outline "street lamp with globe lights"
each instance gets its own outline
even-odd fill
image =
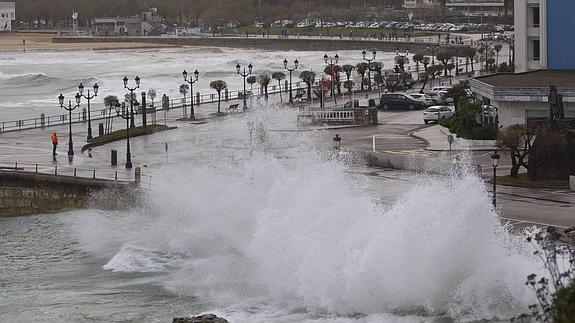
[[[99,87],[97,83],[93,85],[93,95],[90,95],[90,91],[88,88],[87,95],[83,94],[84,90],[84,86],[81,82],[78,87],[79,93],[82,97],[86,99],[88,103],[87,107],[88,121],[88,130],[87,139],[88,141],[92,139],[93,138],[92,133],[91,120],[91,116],[90,101],[98,95],[98,93]]]
[[[127,111],[127,109],[122,110],[120,104],[116,104],[115,107],[117,114],[117,115],[126,120],[126,143],[127,141],[126,160],[125,166],[127,169],[131,169],[132,167],[131,153],[130,146],[130,127],[129,120],[133,120],[133,110],[131,111]]]
[[[134,91],[140,87],[140,80],[139,76],[136,76],[134,80],[135,80],[136,87],[132,88],[128,87],[128,78],[126,75],[123,80],[124,86],[124,88],[130,91],[130,127],[135,127],[134,118],[134,111],[133,109],[135,96],[134,95]]]
[[[72,111],[79,107],[80,103],[81,96],[78,92],[75,96],[75,101],[76,103],[73,107],[70,99],[69,101],[68,108],[64,103],[64,97],[62,93],[58,96],[60,107],[68,111],[69,115],[69,135],[68,152],[69,160],[71,161],[74,155],[73,143],[72,134]]]
[[[290,84],[289,91],[289,103],[292,104],[293,104],[292,84],[292,72],[298,68],[298,65],[299,63],[297,59],[294,62],[294,64],[292,68],[289,68],[287,59],[284,59],[283,63],[284,65],[284,69],[285,69],[290,72],[289,73],[290,81],[289,79]]]
[[[332,58],[330,58],[326,53],[323,58],[324,58],[324,62],[330,67],[331,75],[331,94],[334,99],[335,106],[337,103],[334,91],[334,85],[336,77],[335,78],[335,73],[334,66],[338,64],[339,59],[339,55],[337,54]],[[323,89],[323,84],[322,87]]]
[[[364,49],[362,52],[363,61],[364,60],[368,62],[368,89],[371,90],[372,90],[371,74],[371,62],[375,60],[376,58],[376,54],[377,54],[375,50],[373,50],[372,54],[372,58],[368,58],[366,57],[367,53]]]
[[[497,172],[496,171],[500,157],[500,156],[495,149],[492,154],[490,156],[492,161],[493,171],[493,197],[492,204],[493,202],[493,206],[495,209],[497,205],[496,200],[496,176]]]
[[[245,67],[243,67],[243,71],[241,65],[238,63],[236,67],[237,74],[243,77],[243,110],[245,111],[247,110],[246,91],[246,78],[247,76],[252,74],[253,65],[251,63],[248,65],[248,69],[247,72]]]
[[[431,53],[432,59],[432,66],[436,65],[435,64],[435,55],[438,50],[439,50],[439,46],[429,46],[428,44],[427,49],[427,51]]]
[[[199,74],[198,70],[193,71],[193,76],[188,79],[188,73],[185,69],[182,74],[185,82],[189,84],[190,84],[191,105],[190,108],[190,119],[194,120],[195,118],[194,105],[193,88],[193,84],[197,82],[199,78]]]

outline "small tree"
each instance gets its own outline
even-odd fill
[[[147,93],[148,98],[150,99],[152,103],[152,107],[154,107],[154,101],[156,97],[156,90],[152,88],[153,89],[149,89]]]
[[[402,72],[405,71],[405,65],[408,64],[409,64],[409,57],[405,55],[396,55],[394,59],[395,62],[399,67]]]
[[[423,93],[425,87],[429,79],[430,74],[429,71],[428,64],[429,66],[430,61],[429,57],[426,56],[422,59],[422,63],[424,67],[424,81],[420,90],[419,93]]]
[[[281,81],[285,79],[286,77],[286,75],[282,72],[276,72],[272,74],[272,78],[278,82],[280,99],[280,102],[283,102],[281,90]]]
[[[261,88],[261,92],[263,92],[265,96],[266,102],[268,98],[268,86],[271,80],[269,76],[266,74],[260,74],[258,77],[258,83],[260,84]]]
[[[186,97],[187,96],[189,89],[189,85],[186,83],[180,85],[179,91],[183,96],[183,117],[186,118],[187,118],[187,114]]]
[[[364,90],[364,83],[365,85],[364,78],[365,80],[365,75],[369,67],[369,66],[367,63],[363,62],[362,63],[358,63],[355,68],[357,72],[361,77],[361,90]]]
[[[354,66],[349,64],[346,64],[342,66],[342,69],[346,75],[347,79],[347,83],[349,86],[351,79],[351,75],[354,69]],[[344,87],[348,89],[348,91],[350,94],[351,96],[351,91],[353,87],[353,82],[351,82],[352,86],[351,88],[349,87],[344,83]]]
[[[442,48],[436,53],[436,57],[442,64],[444,68],[444,76],[448,76],[448,70],[447,66],[452,58],[454,57],[454,52],[452,49],[448,48]]]
[[[477,53],[477,49],[469,46],[466,46],[461,49],[461,53],[464,57],[468,58],[468,61],[466,61],[466,73],[468,70],[468,65],[470,61],[471,63],[471,68],[472,74],[474,71],[474,67],[473,60]]]
[[[455,85],[450,88],[445,95],[446,98],[453,98],[454,103],[456,112],[458,110],[458,106],[463,103],[468,101],[468,95],[469,83],[468,81],[464,81],[457,84]]]
[[[414,55],[413,55],[412,59],[416,64],[416,71],[419,81],[420,68],[420,64],[423,60],[424,59],[424,55],[419,53]]]
[[[518,174],[521,167],[529,168],[528,163],[526,159],[532,149],[535,136],[535,132],[533,130],[522,125],[515,125],[506,128],[498,137],[497,142],[498,146],[501,147],[508,148],[511,156],[512,166],[510,174],[511,178],[518,178]]]
[[[220,109],[221,95],[221,91],[228,87],[225,81],[221,80],[215,80],[217,81],[212,81],[210,84],[210,88],[211,88],[217,91],[218,95],[218,114],[222,113],[221,112]]]
[[[257,81],[257,77],[253,75],[252,75],[248,77],[247,78],[246,80],[249,85],[250,83],[250,90],[253,94],[253,83],[254,85]]]
[[[311,71],[302,71],[299,76],[300,79],[306,83],[307,87],[307,100],[310,101],[311,101],[312,84],[314,79],[315,79],[315,73]]]

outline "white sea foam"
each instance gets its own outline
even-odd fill
[[[520,238],[508,234],[491,208],[490,199],[481,180],[475,176],[435,177],[420,176],[418,181],[406,189],[400,189],[394,181],[373,183],[369,179],[349,174],[350,165],[338,158],[327,157],[308,142],[305,136],[264,133],[265,144],[255,146],[251,156],[245,148],[248,144],[248,125],[244,117],[218,123],[213,130],[227,129],[216,136],[210,135],[193,140],[182,138],[190,149],[181,151],[170,164],[154,172],[156,179],[148,203],[141,208],[107,217],[96,217],[77,225],[85,249],[108,258],[105,269],[122,272],[164,272],[159,282],[169,291],[213,303],[236,322],[291,321],[423,322],[429,318],[446,315],[460,321],[498,317],[507,318],[524,311],[532,299],[523,283],[526,275],[538,271],[538,266]],[[253,113],[250,121],[273,125],[270,115],[283,115],[281,111]],[[381,197],[373,185],[395,185],[393,196],[383,197],[388,203],[378,203]],[[200,150],[219,146],[219,150]]]

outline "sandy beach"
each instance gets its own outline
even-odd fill
[[[127,43],[118,42],[102,43],[53,43],[52,39],[56,35],[53,33],[2,33],[0,36],[0,51],[46,50],[97,50],[116,49],[139,48],[149,48],[172,47],[176,45],[162,44],[125,42]]]

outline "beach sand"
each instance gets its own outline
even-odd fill
[[[171,47],[174,45],[147,43],[134,43],[130,42],[122,43],[117,42],[111,43],[53,43],[52,38],[56,35],[52,33],[0,33],[0,51],[47,50],[97,50],[116,49],[139,48],[148,48]]]

